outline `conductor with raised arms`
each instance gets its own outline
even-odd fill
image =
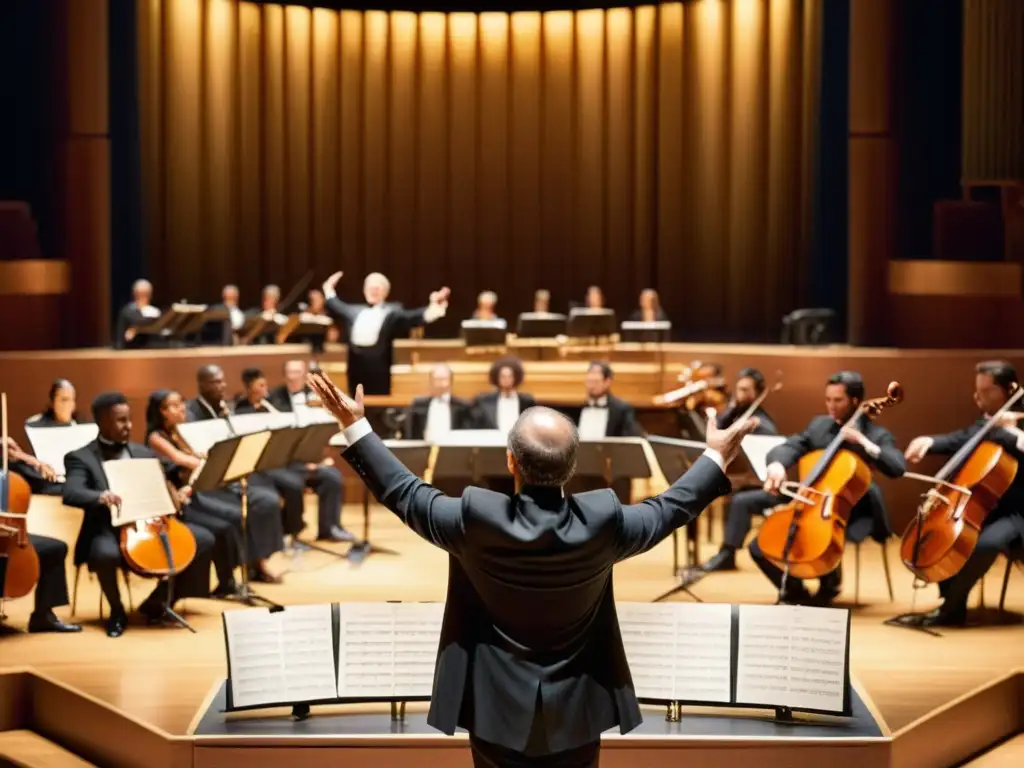
[[[354,392],[357,385],[362,384],[367,395],[388,395],[391,391],[391,370],[394,340],[409,333],[412,328],[422,326],[443,317],[447,310],[450,289],[443,288],[430,294],[428,306],[415,309],[407,309],[400,303],[386,301],[390,290],[390,281],[382,273],[372,273],[365,278],[363,286],[365,304],[348,304],[337,297],[336,286],[343,274],[339,271],[330,276],[322,286],[328,312],[345,330],[348,347],[347,374],[350,392]]]
[[[626,734],[642,721],[619,630],[612,585],[612,567],[617,562],[649,550],[676,529],[697,517],[713,500],[731,490],[723,468],[738,454],[742,438],[758,426],[755,418],[722,430],[709,418],[706,452],[665,494],[625,507],[608,488],[571,496],[563,491],[574,471],[579,437],[572,422],[553,410],[537,406],[524,411],[509,434],[507,460],[517,491],[513,497],[471,486],[458,498],[448,497],[410,473],[371,430],[365,418],[361,387],[352,398],[341,392],[324,373],[310,374],[310,383],[343,427],[348,446],[343,455],[377,499],[424,539],[449,552],[449,582],[428,723],[449,735],[459,726],[467,729],[476,766],[597,766],[602,732],[616,725]]]

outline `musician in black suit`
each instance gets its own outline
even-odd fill
[[[304,488],[312,488],[318,499],[318,524],[317,541],[354,542],[354,536],[340,525],[341,511],[344,500],[344,485],[341,473],[332,463],[308,464],[293,462],[287,466],[268,473],[285,501],[285,534],[295,536],[303,530]],[[237,404],[236,413],[294,412],[294,405],[305,405],[309,399],[306,389],[307,366],[303,360],[293,360],[285,363],[285,384],[271,392],[267,391],[266,379],[260,369],[247,369],[243,374],[243,383],[246,388],[246,398]],[[297,509],[292,509],[293,499],[297,499]]]
[[[476,420],[472,404],[466,400],[451,395],[453,374],[450,367],[443,363],[435,366],[430,373],[431,395],[414,398],[407,411],[404,434],[405,439],[418,440],[436,440],[453,430],[471,429],[476,426]]]
[[[248,478],[247,491],[248,520],[246,541],[248,547],[250,580],[268,583],[280,583],[281,579],[269,570],[268,561],[272,554],[283,549],[281,514],[282,501],[271,479],[262,473],[255,473]],[[190,422],[226,418],[231,414],[231,409],[225,399],[227,385],[223,370],[218,365],[210,364],[199,368],[197,372],[198,396],[186,403],[186,420]]]
[[[642,436],[643,432],[636,418],[635,410],[626,402],[614,396],[611,392],[614,376],[613,370],[607,363],[596,361],[590,363],[585,377],[586,403],[581,408],[573,409],[571,414],[576,424],[581,439],[588,440],[601,439],[605,437],[625,437]]]
[[[151,336],[137,333],[137,329],[150,323],[159,318],[162,314],[159,309],[151,304],[153,287],[149,281],[144,279],[135,281],[132,288],[133,300],[124,306],[119,313],[116,327],[115,348],[121,349],[130,348],[138,348],[150,346],[154,340]]]
[[[1012,483],[983,522],[974,550],[959,572],[939,584],[940,594],[945,600],[941,606],[923,617],[922,625],[956,626],[966,624],[968,597],[975,584],[985,575],[999,554],[1020,557],[1024,543],[1024,432],[1019,425],[1024,413],[1019,399],[1001,416],[997,426],[984,435],[984,440],[999,445],[1017,460],[1019,466]],[[907,460],[916,464],[927,454],[952,456],[969,442],[981,429],[991,416],[998,412],[1020,385],[1015,367],[1004,361],[985,361],[976,366],[974,399],[984,418],[967,428],[943,435],[916,437],[909,445],[905,454]]]
[[[365,278],[363,288],[365,304],[350,304],[337,297],[336,286],[343,273],[339,271],[330,276],[323,286],[327,312],[344,328],[348,351],[347,374],[350,390],[354,392],[356,385],[362,384],[367,394],[386,395],[391,393],[391,371],[394,339],[409,335],[410,329],[428,324],[444,316],[448,306],[449,288],[444,288],[430,294],[428,306],[416,309],[407,309],[400,303],[387,301],[391,282],[381,273],[372,273]]]
[[[717,422],[719,429],[725,429],[746,412],[750,407],[764,392],[766,384],[763,374],[756,368],[744,368],[738,374],[733,389],[733,394],[731,400],[727,406],[717,417]],[[775,424],[762,406],[758,406],[750,415],[758,418],[759,425],[753,434],[762,435],[777,435],[778,431]]]
[[[279,306],[281,295],[279,286],[271,284],[263,287],[261,294],[261,303],[259,307],[253,307],[246,311],[245,316],[246,321],[257,316],[261,316],[266,320],[275,322],[252,339],[252,344],[275,344],[278,329],[287,322],[287,316],[281,313]]]
[[[118,532],[112,524],[110,505],[120,504],[120,499],[109,487],[102,462],[120,459],[157,458],[156,454],[145,446],[129,442],[131,427],[131,416],[127,398],[121,393],[108,392],[97,396],[92,405],[93,417],[99,428],[98,439],[65,456],[66,478],[63,495],[64,505],[83,508],[84,518],[75,547],[74,562],[77,567],[85,563],[96,575],[111,612],[107,625],[107,636],[120,637],[127,627],[127,614],[122,603],[117,583],[117,570],[125,564],[120,549]],[[214,535],[200,525],[185,522],[196,539],[196,553],[192,562],[175,577],[173,598],[209,597],[210,569],[215,542]],[[162,580],[139,608],[139,612],[153,623],[161,621],[168,598],[168,581]],[[164,463],[168,477],[177,470],[171,463]],[[178,502],[183,503],[186,497],[177,491]]]
[[[38,556],[40,571],[34,595],[34,609],[29,619],[28,628],[30,633],[47,632],[76,632],[82,630],[79,625],[63,622],[54,614],[53,609],[69,604],[65,565],[68,549],[66,542],[51,537],[29,533],[27,538]],[[56,485],[57,475],[55,470],[21,449],[13,439],[7,438],[9,472],[20,475],[27,483],[33,494],[49,494]],[[6,578],[7,558],[0,559],[0,595]]]
[[[625,508],[607,489],[574,496],[564,491],[575,467],[578,436],[571,421],[547,407],[526,410],[510,433],[507,464],[516,480],[517,494],[512,498],[472,486],[458,498],[447,497],[413,475],[390,453],[363,417],[361,390],[353,400],[339,391],[323,374],[313,374],[311,382],[323,401],[343,424],[349,448],[342,454],[376,497],[419,535],[449,553],[449,583],[428,723],[449,735],[459,726],[467,729],[476,766],[597,766],[602,732],[618,724],[624,734],[642,721],[617,623],[611,571],[614,563],[644,552],[695,517],[730,486],[723,470],[754,423],[738,424],[725,433],[709,424],[707,453],[664,494]]]
[[[537,404],[533,395],[518,391],[525,378],[525,372],[521,361],[513,356],[496,361],[490,368],[488,379],[494,390],[490,392],[480,394],[474,399],[473,407],[476,413],[479,427],[483,429],[497,429],[505,433],[509,432],[521,413]]]
[[[724,570],[735,567],[734,550],[741,546],[751,526],[752,517],[787,500],[777,495],[781,484],[787,480],[787,470],[797,464],[804,455],[813,451],[826,449],[842,430],[845,440],[842,447],[855,453],[872,468],[891,478],[899,478],[905,471],[905,461],[889,431],[862,416],[857,424],[844,427],[864,398],[865,388],[861,375],[853,371],[840,371],[830,376],[825,388],[826,415],[814,417],[803,432],[790,437],[767,455],[767,476],[763,490],[738,493],[733,497],[726,523],[725,543],[722,550],[705,566],[705,570]],[[846,539],[857,544],[870,536],[883,543],[892,533],[882,494],[874,482],[867,492],[851,511],[846,530]],[[801,580],[789,576],[783,598],[786,602],[830,605],[840,592],[842,579],[842,566],[820,579],[818,591],[812,598]],[[781,587],[783,572],[765,558],[755,538],[747,548],[756,564],[776,587]]]

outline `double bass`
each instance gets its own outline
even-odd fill
[[[758,536],[758,543],[765,557],[788,574],[800,579],[820,578],[840,566],[845,545],[846,529],[851,511],[871,485],[871,468],[856,453],[842,447],[846,439],[841,429],[826,449],[807,453],[800,461],[800,483],[786,482],[779,489],[792,500],[775,508],[762,524]],[[884,409],[899,404],[903,399],[902,388],[898,382],[891,382],[886,396],[863,401],[843,427],[858,425],[862,418],[873,419]]]
[[[0,395],[0,419],[2,423],[2,433],[0,437],[2,444],[2,467],[0,471],[0,557],[5,563],[3,590],[0,599],[14,599],[26,596],[37,584],[40,573],[40,564],[37,552],[28,537],[27,520],[31,496],[31,490],[25,479],[9,470],[9,454],[6,392]]]
[[[934,477],[907,472],[904,477],[936,483],[923,496],[915,518],[911,520],[901,540],[900,552],[903,563],[924,584],[935,583],[958,573],[975,548],[980,531],[987,517],[1014,481],[1018,468],[1018,461],[1000,446],[985,439],[1001,418],[1024,394],[1024,388],[1018,387],[1004,405],[951,457]]]

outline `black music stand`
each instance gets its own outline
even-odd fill
[[[507,323],[504,319],[486,320],[469,319],[461,322],[461,332],[467,348],[496,348],[505,346],[507,339]]]
[[[268,319],[264,318],[261,314],[247,316],[243,325],[237,332],[237,336],[240,344],[251,344],[260,337],[272,332],[276,333],[281,327],[274,318]]]
[[[576,308],[571,310],[568,318],[566,333],[571,338],[589,338],[594,340],[611,337],[616,333],[616,318],[614,310],[608,309],[596,309]]]
[[[670,340],[672,325],[670,321],[664,320],[662,321],[623,321],[620,326],[622,340],[626,342],[643,343],[649,343],[666,342]]]
[[[248,572],[249,566],[247,532],[248,526],[248,478],[257,471],[255,467],[262,458],[262,454],[258,456],[253,466],[232,467],[234,457],[244,440],[253,438],[264,433],[260,432],[247,435],[236,435],[220,441],[210,447],[205,464],[192,486],[193,491],[213,491],[239,481],[241,486],[242,522],[241,549],[242,559],[241,567],[242,581],[237,599],[248,606],[264,606],[280,608],[278,604],[257,594],[250,586]]]
[[[429,465],[432,446],[425,441],[399,440],[386,440],[385,444],[400,462],[418,477],[423,477]],[[346,556],[354,565],[359,565],[371,554],[399,555],[397,551],[375,545],[370,540],[371,506],[371,493],[368,487],[364,487],[363,511],[364,521],[362,540],[352,545]]]
[[[517,337],[538,339],[543,338],[554,338],[567,332],[567,318],[565,314],[529,312],[519,314],[517,321]]]
[[[312,320],[316,315],[310,316],[303,314],[295,314],[290,316],[288,321],[285,325],[280,327],[277,338],[277,343],[285,343],[294,338],[301,342],[308,342],[314,347],[322,350],[324,340],[329,329],[334,326],[333,321],[325,322]]]
[[[656,436],[649,436],[648,441],[651,446],[659,466],[670,485],[675,483],[705,451],[708,446],[701,442]],[[699,603],[703,601],[688,588],[703,577],[697,570],[700,563],[698,523],[696,517],[684,530],[687,567],[681,570],[678,553],[678,531],[673,531],[673,551],[674,573],[680,580],[679,584],[656,598],[653,602],[658,602],[682,591]]]

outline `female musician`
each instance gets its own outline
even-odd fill
[[[826,415],[814,417],[803,432],[792,436],[767,455],[767,477],[762,490],[737,493],[732,499],[726,523],[725,541],[722,550],[705,565],[704,570],[727,570],[735,568],[735,551],[742,546],[751,525],[753,515],[763,513],[780,502],[777,492],[787,477],[787,469],[797,464],[804,454],[827,448],[864,399],[865,387],[859,372],[841,371],[830,376],[825,387]],[[855,453],[871,467],[890,477],[900,477],[905,470],[905,462],[890,432],[865,418],[860,429],[849,427],[844,434],[847,449]],[[880,490],[873,484],[852,511],[846,533],[848,540],[859,542],[870,536],[883,541],[892,533]],[[814,602],[821,605],[829,605],[841,591],[841,567],[821,578]],[[783,572],[766,559],[755,538],[748,548],[756,564],[776,587],[781,587]],[[790,577],[787,581],[785,598],[787,602],[810,603],[811,597],[800,580]]]
[[[183,511],[184,519],[208,529],[216,538],[213,560],[219,583],[213,593],[213,597],[230,597],[238,592],[233,573],[235,566],[241,564],[241,499],[238,489],[225,488],[220,490],[194,493]],[[171,478],[176,488],[184,487],[192,473],[201,465],[203,457],[193,453],[177,433],[177,426],[185,422],[185,403],[180,393],[170,390],[158,390],[150,395],[146,417],[146,443],[149,448],[175,465],[178,471]],[[280,581],[269,570],[267,561],[271,554],[281,548],[280,516],[273,507],[249,504],[247,529],[249,562],[258,573],[261,581]]]
[[[70,426],[77,424],[76,401],[76,390],[70,381],[58,378],[51,385],[48,395],[46,410],[37,416],[27,420],[26,425],[34,428],[43,427]]]
[[[92,403],[92,414],[99,428],[98,439],[65,456],[66,478],[63,491],[64,505],[83,509],[84,515],[74,554],[75,566],[85,564],[96,574],[111,611],[107,624],[108,637],[120,637],[127,630],[127,614],[121,600],[117,582],[117,570],[126,566],[117,529],[112,525],[111,506],[121,503],[119,497],[111,490],[103,466],[103,462],[121,459],[156,458],[156,454],[147,447],[130,442],[131,416],[127,398],[120,392],[108,392],[97,396]],[[195,539],[195,554],[190,564],[174,577],[174,599],[209,596],[209,572],[215,541],[213,535],[203,527],[185,522]],[[168,599],[169,582],[162,580],[138,609],[152,623],[161,622]],[[178,504],[184,503],[187,493],[178,490],[176,494]]]
[[[956,575],[939,583],[940,593],[944,600],[941,606],[925,616],[922,624],[946,626],[966,624],[968,597],[975,583],[985,575],[999,554],[1008,554],[1011,550],[1024,544],[1024,431],[1020,430],[1021,404],[1019,400],[1000,418],[1000,428],[993,429],[985,436],[985,440],[999,445],[1017,460],[1018,468],[1012,484],[985,519],[973,552]],[[1019,385],[1017,373],[1011,364],[1001,361],[985,361],[975,367],[975,403],[984,416],[994,414],[1002,407]],[[956,453],[984,424],[986,420],[980,420],[970,427],[943,435],[916,437],[908,446],[904,457],[914,465],[930,454],[947,456]]]
[[[641,292],[639,299],[639,306],[632,314],[630,319],[634,321],[648,322],[665,321],[669,319],[666,313],[662,310],[658,293],[652,289],[646,289]]]
[[[586,309],[605,309],[605,298],[602,290],[599,286],[593,285],[588,287],[585,296],[584,305]]]
[[[480,293],[477,298],[477,305],[472,315],[473,319],[482,320],[493,320],[498,319],[496,308],[498,297],[496,293],[488,290]]]

